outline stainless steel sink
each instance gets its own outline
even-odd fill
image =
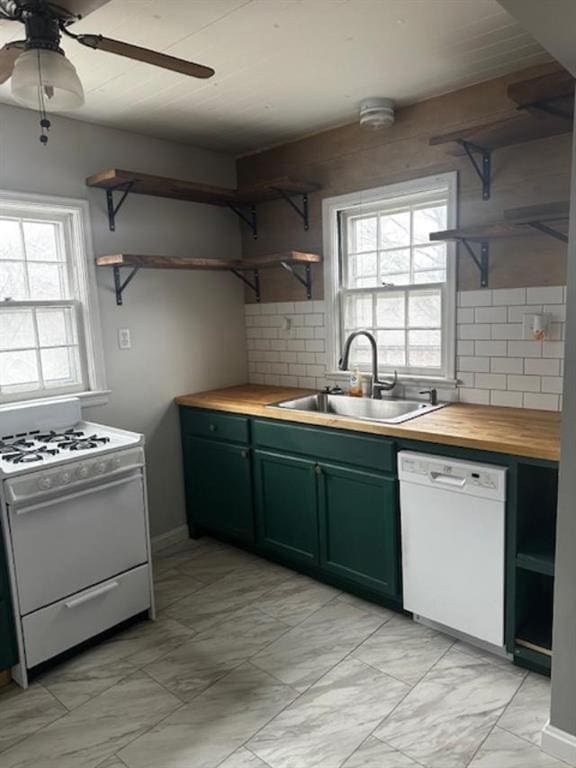
[[[267,406],[271,408],[278,408],[304,412],[312,412],[329,414],[334,416],[351,418],[366,421],[398,424],[444,407],[449,404],[434,405],[419,401],[396,399],[385,399],[381,400],[320,393],[312,395],[280,402]]]

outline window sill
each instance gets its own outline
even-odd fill
[[[28,405],[55,403],[72,398],[76,398],[80,399],[82,408],[108,404],[110,390],[99,390],[97,391],[89,391],[56,396],[7,402],[0,404],[0,410],[8,410],[17,407],[22,407]]]

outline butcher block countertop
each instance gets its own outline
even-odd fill
[[[319,413],[267,408],[269,404],[310,394],[311,390],[246,384],[227,388],[176,397],[176,403],[180,405],[293,422],[389,436],[547,460],[558,461],[560,454],[560,414],[546,411],[456,403],[400,424],[376,423]]]

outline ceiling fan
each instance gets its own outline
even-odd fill
[[[0,21],[6,20],[20,22],[25,26],[25,40],[12,41],[0,48],[0,84],[12,78],[11,87],[14,98],[27,106],[36,108],[41,112],[42,144],[48,143],[46,132],[51,125],[46,116],[47,109],[64,110],[77,108],[84,103],[83,88],[73,65],[66,57],[60,46],[62,34],[84,46],[97,49],[193,77],[205,79],[216,74],[212,68],[145,48],[95,34],[76,34],[69,28],[77,21],[106,3],[110,0],[60,0],[56,3],[49,0],[0,0]]]

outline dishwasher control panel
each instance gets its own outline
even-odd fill
[[[443,457],[407,452],[400,452],[398,459],[398,466],[400,478],[431,486],[443,487],[453,490],[459,490],[470,493],[475,492],[479,495],[485,495],[491,498],[504,498],[506,469],[489,465],[485,465]]]

